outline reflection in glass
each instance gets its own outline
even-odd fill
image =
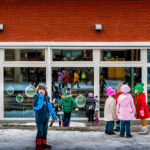
[[[147,62],[150,62],[150,49],[147,49]]]
[[[81,110],[77,113],[74,112],[72,115],[74,117],[85,117],[86,115],[86,110],[85,99],[86,99],[89,92],[92,92],[93,94],[94,88],[94,72],[93,68],[89,67],[90,68],[83,68],[73,67],[71,68],[52,68],[52,97],[61,99],[61,95],[64,94],[65,94],[66,88],[71,88],[73,97],[74,97],[80,109]]]
[[[7,67],[5,68],[4,69],[4,117],[25,117],[29,118],[30,117],[34,117],[34,112],[32,108],[33,102],[33,97],[35,94],[37,85],[40,83],[46,83],[46,69],[44,68],[23,68],[17,67],[15,68],[11,67]]]
[[[57,49],[53,50],[53,61],[92,61],[93,59],[93,57],[92,50],[55,50]]]
[[[123,84],[128,84],[131,88],[131,92],[133,95],[134,86],[139,83],[141,83],[141,68],[125,67],[108,67],[106,68],[100,68],[100,116],[103,117],[104,115],[104,107],[105,101],[107,97],[106,91],[107,87],[111,86],[112,88],[117,89],[118,84],[122,83]]]
[[[39,49],[5,49],[5,61],[45,61],[45,50]]]
[[[16,102],[21,103],[22,103],[24,99],[22,94],[18,94],[16,97]]]
[[[127,49],[129,50],[101,50],[101,59],[99,60],[104,61],[140,61],[140,50],[131,50]]]

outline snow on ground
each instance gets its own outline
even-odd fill
[[[86,127],[86,123],[74,122],[70,122],[70,127]],[[36,123],[34,122],[30,122],[28,123],[21,123],[23,124],[19,123],[9,123],[9,125],[17,125],[22,126],[20,125],[27,126],[36,126]],[[53,125],[53,127],[58,127],[59,126],[59,122],[54,122]],[[50,125],[50,122],[49,123]]]
[[[52,145],[53,146],[52,150],[142,150],[149,150],[150,148],[150,134],[148,135],[138,135],[138,133],[131,133],[133,134],[133,138],[128,138],[124,137],[124,138],[119,137],[119,133],[116,134],[118,135],[111,135],[113,136],[106,135],[102,132],[89,132],[69,131],[48,131],[48,143]],[[35,148],[35,142],[36,130],[27,130],[7,129],[3,129],[1,130],[0,131],[0,150],[34,150]]]

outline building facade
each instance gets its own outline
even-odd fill
[[[147,95],[147,101],[150,108],[149,101],[150,91],[149,87],[150,77],[150,36],[149,38],[150,28],[149,14],[150,1],[147,0],[143,1],[139,0],[135,1],[125,0],[103,0],[99,1],[95,0],[64,0],[60,1],[56,0],[51,0],[37,1],[31,0],[27,1],[23,0],[3,0],[0,6],[0,15],[1,13],[0,23],[3,27],[0,32],[0,107],[0,120],[7,119],[27,119],[35,117],[32,108],[33,99],[38,83],[43,83],[47,85],[49,94],[51,98],[60,98],[64,91],[64,87],[68,87],[72,89],[72,93],[78,104],[80,112],[73,113],[73,117],[80,118],[85,118],[87,114],[85,100],[89,92],[93,92],[100,100],[100,117],[103,117],[104,105],[106,97],[106,88],[109,86],[116,88],[119,83],[130,84],[133,93],[135,84],[142,82],[145,84],[145,91]],[[95,25],[102,25],[101,30],[96,30]]]

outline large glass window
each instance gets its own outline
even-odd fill
[[[5,52],[5,61],[45,61],[45,50],[41,49],[20,49],[22,50],[18,49],[6,49]]]
[[[93,59],[93,55],[92,50],[66,50],[54,49],[53,52],[53,61],[92,61]]]
[[[39,83],[43,83],[46,84],[46,69],[44,68],[21,68],[17,67],[15,68],[9,67],[5,67],[4,70],[4,117],[34,117],[34,112],[32,107],[33,103],[33,98],[36,92],[36,88]]]
[[[150,49],[148,49],[147,52],[147,62],[150,62]]]
[[[140,50],[101,50],[101,59],[99,60],[104,61],[140,61]]]
[[[100,68],[100,116],[103,117],[104,117],[104,107],[105,101],[107,97],[106,90],[108,86],[110,86],[115,89],[117,89],[118,84],[122,83],[123,84],[128,84],[131,88],[131,93],[133,94],[134,87],[137,83],[141,83],[141,68],[125,67],[103,67],[105,68]]]
[[[72,116],[75,117],[85,117],[87,114],[86,106],[85,104],[87,96],[89,92],[94,92],[94,72],[93,68],[90,67],[86,68],[81,68],[75,67],[69,68],[65,67],[67,68],[52,68],[52,97],[55,98],[61,98],[61,95],[65,93],[65,91],[66,87],[71,88],[72,92],[72,95],[75,99],[78,105],[80,111],[77,113],[73,112]]]

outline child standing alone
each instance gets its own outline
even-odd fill
[[[120,136],[120,137],[124,137],[125,131],[126,129],[126,134],[127,138],[128,138],[132,137],[130,129],[130,120],[133,120],[134,119],[135,109],[135,108],[132,96],[129,92],[130,92],[130,87],[127,85],[122,85],[121,90],[122,94],[119,96],[117,106],[116,113],[118,117],[121,121]]]
[[[136,117],[137,119],[141,119],[141,131],[140,129],[139,134],[144,134],[148,133],[147,121],[145,120],[148,118],[150,118],[150,114],[146,101],[146,96],[144,92],[143,93],[144,89],[144,84],[142,83],[135,86],[135,94],[134,101],[136,109],[136,115],[137,113]]]
[[[47,94],[47,88],[44,84],[40,84],[38,87],[37,94],[35,95],[33,104],[33,108],[35,111],[35,119],[37,128],[36,143],[36,150],[50,149],[52,147],[49,145],[47,145],[47,139],[48,123],[50,115],[51,114],[57,121],[57,116],[53,109],[52,104],[50,102],[50,98]]]
[[[77,111],[78,111],[77,105],[74,99],[71,94],[71,90],[69,88],[67,89],[66,90],[66,94],[62,95],[62,97],[61,102],[60,100],[58,107],[58,109],[59,111],[62,106],[63,108],[64,113],[63,120],[63,127],[69,127],[70,123],[71,114],[74,107],[76,112]]]

